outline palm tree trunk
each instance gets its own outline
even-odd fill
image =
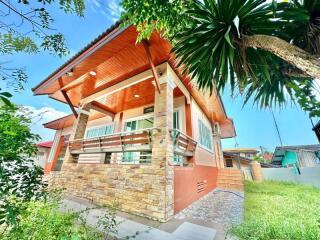
[[[283,40],[277,37],[265,35],[253,35],[251,36],[242,36],[241,43],[246,47],[259,48],[267,51],[272,53],[277,56],[286,61],[308,75],[314,78],[320,79],[320,60],[316,57],[310,54],[302,49]]]

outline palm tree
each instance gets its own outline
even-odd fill
[[[124,16],[132,23],[138,25],[143,37],[147,36],[143,30],[144,26],[151,34],[150,25],[155,27],[159,31],[167,30],[171,25],[175,31],[169,37],[174,45],[173,51],[177,58],[177,65],[181,67],[195,78],[200,88],[212,89],[216,87],[220,90],[224,89],[226,85],[230,84],[232,90],[238,90],[245,95],[245,102],[251,97],[262,106],[270,106],[275,103],[284,103],[288,95],[297,100],[306,109],[310,110],[309,102],[313,102],[314,108],[319,107],[311,93],[313,79],[320,78],[320,63],[319,59],[320,45],[320,0],[296,0],[283,2],[275,1],[271,2],[264,0],[193,0],[182,0],[174,1],[148,0],[154,4],[148,4],[138,5],[136,1],[130,0],[123,0],[125,12]],[[179,17],[181,21],[181,27],[176,27]],[[158,1],[160,6],[153,6]],[[136,3],[130,5],[130,1]]]

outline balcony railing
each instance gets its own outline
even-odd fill
[[[194,153],[196,149],[197,143],[196,141],[182,132],[177,129],[174,129],[170,131],[174,144],[174,153],[177,155],[188,157],[194,156]]]
[[[127,132],[116,133],[114,134],[101,137],[86,139],[82,139],[71,141],[69,143],[69,149],[72,154],[97,153],[108,152],[114,153],[121,152],[136,152],[151,151],[151,144],[152,140],[151,133],[154,128],[149,128],[151,129],[146,129]]]

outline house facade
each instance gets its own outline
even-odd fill
[[[291,167],[293,168],[295,173],[300,174],[300,168],[309,167],[320,167],[320,144],[315,144],[313,145],[304,145],[290,146],[286,146],[276,147],[272,160],[272,164],[286,168]]]
[[[48,142],[41,142],[37,144],[36,143],[37,151],[37,152],[33,158],[35,164],[42,167],[42,168],[46,168],[45,167],[47,163],[47,160],[49,156],[51,150],[52,144],[54,142],[50,141],[46,141]]]
[[[176,66],[170,43],[154,32],[149,40],[142,43],[136,44],[137,31],[133,26],[122,29],[116,24],[101,35],[32,90],[35,95],[45,95],[69,105],[73,114],[45,124],[46,127],[56,131],[48,162],[45,167],[51,186],[64,188],[66,193],[91,200],[98,204],[117,204],[121,210],[161,221],[167,221],[175,214],[212,190],[216,188],[219,169],[225,167],[221,146],[221,139],[236,136],[232,120],[227,117],[223,104],[218,94],[198,90],[193,81]]]
[[[235,155],[246,158],[253,159],[256,157],[259,152],[257,149],[253,148],[235,148],[231,149],[224,149],[225,154],[226,153],[229,153]]]

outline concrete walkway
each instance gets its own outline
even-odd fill
[[[234,223],[234,218],[237,223],[242,216],[242,193],[238,192],[234,194],[226,192],[218,194],[217,189],[191,205],[168,222],[162,223],[144,218],[120,212],[117,213],[116,220],[118,224],[116,238],[121,239],[154,240],[225,240],[225,230],[229,224]],[[99,226],[98,221],[106,212],[102,209],[98,209],[88,201],[78,198],[70,197],[63,200],[61,207],[61,211],[83,211],[90,208],[85,216],[87,224],[97,229],[102,230]],[[231,212],[231,215],[225,216],[226,211]],[[224,209],[221,215],[218,209]],[[235,207],[240,209],[230,210]],[[239,205],[234,203],[239,201]],[[232,204],[227,206],[228,202]],[[207,214],[200,214],[205,212]],[[221,220],[226,221],[222,223]]]

